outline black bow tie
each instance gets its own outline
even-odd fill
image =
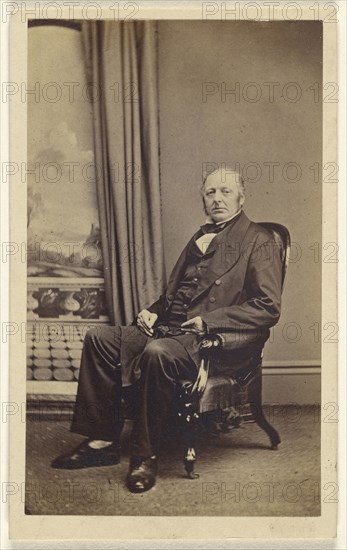
[[[207,223],[201,226],[201,230],[202,234],[213,233],[218,233],[222,231],[225,227],[226,224],[223,223],[223,224],[218,225],[214,223]]]
[[[207,223],[201,226],[200,230],[202,234],[211,233],[218,233],[220,232],[228,226],[232,225],[239,219],[241,212],[240,213],[230,220],[227,221],[223,223],[217,225],[216,223]]]

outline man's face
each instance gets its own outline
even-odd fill
[[[239,209],[243,202],[240,198],[240,189],[237,182],[240,174],[235,173],[215,172],[207,177],[203,191],[203,196],[206,212],[214,222],[221,222],[226,220],[235,214]]]

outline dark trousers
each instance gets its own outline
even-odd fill
[[[123,424],[121,414],[121,400],[122,392],[119,366],[121,343],[121,330],[119,326],[106,326],[91,330],[85,335],[76,403],[71,430],[93,439],[118,440]],[[196,380],[197,368],[187,351],[185,346],[176,338],[151,339],[138,330],[138,337],[134,343],[138,347],[141,373],[139,382],[138,403],[138,413],[134,422],[131,438],[132,454],[147,457],[158,452],[163,422],[169,411],[175,391],[176,381],[180,379]],[[191,335],[192,340],[196,337]]]

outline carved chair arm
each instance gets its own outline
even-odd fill
[[[201,357],[201,361],[196,380],[192,386],[191,390],[191,394],[199,398],[203,395],[206,387],[209,373],[209,360],[211,356],[215,350],[221,348],[223,345],[223,341],[222,337],[218,334],[217,334],[207,336],[200,342],[199,349]]]

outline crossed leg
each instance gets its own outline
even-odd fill
[[[163,422],[169,411],[175,391],[176,384],[179,379],[195,380],[197,373],[197,369],[186,349],[178,339],[172,338],[165,338],[148,342],[140,357],[141,372],[139,397],[140,401],[138,418],[135,420],[131,437],[131,443],[133,455],[148,457],[157,453],[159,448]],[[196,337],[191,335],[192,340]]]
[[[120,326],[103,326],[91,330],[86,334],[82,354],[80,375],[75,410],[70,430],[87,436],[89,440],[81,445],[75,452],[58,457],[51,465],[58,468],[78,468],[119,462],[119,439],[123,424],[121,412],[121,400],[122,390],[119,364],[122,333]],[[177,379],[195,379],[197,370],[194,362],[189,355],[186,349],[188,343],[196,338],[192,335],[185,337],[184,343],[177,338],[165,338],[153,340],[139,331],[132,343],[139,358],[141,373],[138,396],[138,416],[134,423],[131,439],[133,457],[148,458],[157,453],[164,419],[168,412],[175,390]],[[92,445],[103,443],[111,444],[106,448]]]

